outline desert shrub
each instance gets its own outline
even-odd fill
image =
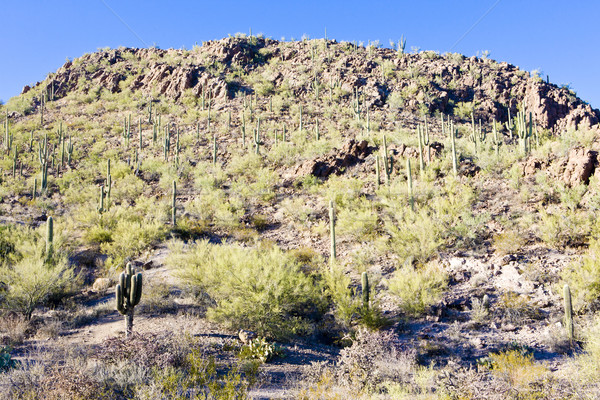
[[[584,379],[590,382],[597,382],[600,377],[600,319],[595,318],[590,325],[584,331],[584,352],[577,356],[575,364],[578,370],[583,375]]]
[[[373,210],[372,205],[367,199],[359,198],[355,203],[348,207],[341,208],[336,214],[336,233],[342,238],[346,237],[356,241],[361,240],[365,241],[376,236],[378,225],[378,218],[377,213]]]
[[[384,227],[390,236],[389,249],[403,259],[411,256],[424,263],[440,249],[473,242],[484,227],[487,215],[483,214],[476,216],[471,212],[471,206],[475,199],[475,193],[472,188],[454,181],[449,181],[443,189],[443,191],[427,201],[416,203],[414,213],[406,203],[399,203],[398,199],[393,196],[383,198],[381,203],[385,205],[383,218],[384,222]]]
[[[29,320],[33,312],[38,306],[42,304],[52,296],[56,296],[61,294],[73,277],[72,268],[68,266],[66,259],[61,259],[54,263],[48,264],[44,258],[40,257],[26,257],[0,271],[0,278],[8,287],[4,301],[2,306],[10,310],[16,311],[22,314]]]
[[[502,314],[503,318],[509,322],[515,324],[522,325],[529,319],[539,319],[541,315],[540,311],[531,304],[529,296],[525,295],[521,295],[513,291],[509,291],[501,295],[497,304],[497,307]]]
[[[362,330],[357,333],[352,345],[341,350],[338,362],[338,381],[358,392],[376,392],[385,382],[394,382],[398,383],[407,381],[412,371],[416,366],[416,352],[403,346],[395,335],[391,332],[370,332]]]
[[[186,357],[184,369],[179,369],[171,367],[153,369],[151,382],[147,386],[139,388],[136,393],[137,398],[150,400],[158,398],[177,399],[192,398],[196,399],[224,400],[235,399],[244,400],[249,399],[247,392],[253,379],[253,377],[243,374],[238,367],[231,368],[226,374],[218,374],[217,365],[213,357],[205,357],[199,349],[193,349]]]
[[[494,249],[498,255],[502,255],[513,254],[519,252],[525,242],[523,235],[516,227],[512,229],[507,229],[500,233],[494,235],[493,240],[493,245]]]
[[[277,247],[252,249],[231,245],[211,245],[208,240],[203,240],[186,247],[180,242],[171,243],[172,254],[167,263],[176,269],[183,282],[208,295],[215,302],[208,312],[208,317],[230,328],[237,329],[241,328],[254,330],[262,336],[281,338],[309,333],[311,329],[311,318],[319,314],[324,306],[319,281],[313,276],[306,275],[293,255],[284,252]]]
[[[127,339],[123,336],[113,337],[104,340],[93,355],[93,358],[100,360],[104,363],[117,365],[124,361],[133,361],[138,365],[148,368],[156,367],[161,368],[165,368],[169,366],[180,366],[184,363],[185,354],[172,336],[160,336],[153,334],[134,334]]]
[[[551,213],[542,208],[538,211],[539,221],[537,228],[538,233],[543,242],[552,247],[564,247],[568,245],[575,245],[584,243],[591,230],[592,219],[587,213],[565,210],[560,210],[560,212]]]
[[[448,277],[445,271],[436,263],[432,262],[416,269],[411,263],[406,263],[394,272],[388,283],[390,293],[399,299],[399,305],[402,310],[409,315],[416,316],[425,312],[427,308],[440,300],[448,282]]]
[[[600,224],[595,225],[589,244],[589,248],[582,258],[574,260],[569,267],[564,269],[562,273],[563,280],[570,285],[574,298],[573,302],[575,308],[579,310],[587,309],[596,310],[600,305],[600,261],[600,229]]]
[[[499,378],[507,383],[509,387],[515,390],[526,392],[536,390],[530,385],[534,382],[543,378],[547,371],[542,365],[534,363],[533,354],[525,353],[516,349],[498,353],[493,353],[489,355],[489,363],[492,374]]]
[[[30,322],[24,317],[17,314],[11,315],[11,312],[6,314],[0,314],[0,345],[4,345],[13,346],[22,344],[29,333],[30,329]]]
[[[333,311],[337,320],[343,324],[346,328],[350,327],[351,321],[357,314],[360,308],[360,299],[355,291],[351,286],[351,280],[349,276],[345,274],[341,266],[334,264],[327,270],[322,273],[327,295],[333,304]]]
[[[56,298],[64,295],[69,286],[74,283],[72,270],[63,254],[64,237],[61,229],[55,226],[53,253],[51,257],[46,256],[46,243],[39,231],[26,228],[12,227],[4,231],[4,257],[0,258],[0,282],[5,283],[0,290],[0,307],[9,310],[19,312],[29,320],[35,308],[44,303],[51,297]],[[44,229],[45,225],[40,228],[40,231]]]

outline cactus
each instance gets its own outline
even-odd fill
[[[357,120],[360,121],[360,115],[361,111],[360,104],[360,98],[358,93],[358,89],[356,87],[355,92],[355,98],[353,102],[353,111]]]
[[[106,208],[105,210],[103,206],[104,211],[110,210],[111,194],[112,180],[110,163],[110,159],[107,159],[107,175],[105,183],[105,189],[102,189],[105,191],[106,199]]]
[[[143,145],[142,138],[143,140],[142,133],[142,125],[141,118],[139,118],[138,122],[139,140],[139,147],[140,151],[143,147]]]
[[[105,206],[105,189],[103,184],[102,186],[101,184],[100,189],[99,205],[97,209],[97,210],[100,215],[106,211]]]
[[[567,335],[572,345],[574,338],[574,334],[573,313],[571,299],[571,294],[569,286],[566,284],[564,287],[564,302],[565,322],[565,326]]]
[[[260,130],[260,118],[258,118],[257,121],[257,125],[256,129],[254,133],[254,139],[253,139],[255,146],[255,152],[258,156],[261,142],[260,141],[260,133],[259,128]]]
[[[388,162],[387,143],[385,135],[383,137],[383,158],[384,170],[386,177],[386,185],[389,186],[390,184],[391,176],[392,171],[393,173],[393,162],[394,164],[393,156],[389,156],[389,160]]]
[[[176,225],[176,184],[175,180],[173,180],[172,185],[172,224],[174,228]]]
[[[214,134],[213,137],[213,165],[216,165],[217,159],[217,147],[216,134]]]
[[[406,161],[407,167],[407,181],[409,196],[409,201],[411,208],[412,211],[414,211],[414,203],[413,186],[411,168],[410,158],[407,158],[407,163]]]
[[[319,122],[317,118],[315,121],[315,127],[316,139],[317,141],[320,140]]]
[[[428,125],[427,118],[425,115],[424,122],[424,130],[422,130],[422,137],[424,146],[427,147],[427,162],[431,164],[431,150],[430,143]]]
[[[456,150],[455,138],[458,131],[456,128],[456,130],[452,127],[450,131],[451,141],[452,162],[454,175],[457,176],[458,174],[458,159],[457,155]]]
[[[496,120],[494,118],[493,123],[493,144],[495,148],[495,153],[497,158],[499,155],[499,150],[502,143],[498,134],[498,132],[496,124]]]
[[[401,37],[397,45],[398,49],[398,54],[401,58],[405,53],[406,39],[403,34]]]
[[[34,200],[36,199],[37,189],[37,178],[34,178],[34,181],[32,195],[32,200]]]
[[[363,272],[362,275],[362,298],[363,308],[364,310],[368,310],[369,306],[370,294],[370,289],[368,277],[367,272]]]
[[[507,109],[508,113],[508,120],[506,124],[505,125],[508,131],[509,131],[510,138],[512,141],[513,135],[513,131],[514,125],[512,121],[511,120],[510,108]]]
[[[47,220],[47,225],[46,246],[46,260],[48,261],[52,257],[53,251],[53,217],[49,216]]]
[[[377,154],[375,158],[376,177],[376,188],[379,189],[380,185],[380,166],[379,157]]]
[[[490,306],[490,300],[488,295],[486,294],[485,294],[482,299],[482,301],[481,303],[484,308],[484,309],[489,310]]]
[[[42,93],[41,99],[40,110],[40,124],[43,128],[44,124],[44,111],[45,105],[46,93]]]
[[[424,169],[423,147],[422,138],[422,133],[421,126],[420,123],[417,127],[418,144],[419,160],[420,172],[423,173]]]
[[[133,328],[134,310],[135,306],[138,305],[141,298],[142,290],[142,276],[141,272],[136,274],[130,262],[126,267],[126,271],[120,274],[119,278],[119,282],[116,286],[116,307],[119,312],[120,313],[125,316],[126,326],[126,337],[129,337],[132,333]]]
[[[335,226],[335,212],[334,208],[333,201],[329,200],[329,209],[330,231],[330,261],[331,263],[335,262],[336,258],[336,249]]]
[[[299,132],[302,132],[303,128],[303,109],[301,104],[300,107],[299,124],[299,129],[298,127]]]

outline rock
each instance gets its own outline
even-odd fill
[[[512,332],[518,329],[517,328],[515,325],[514,325],[510,323],[506,324],[504,324],[501,326],[501,330],[507,332]]]
[[[597,161],[598,152],[580,147],[577,147],[570,150],[565,168],[562,174],[562,178],[564,182],[570,185],[581,183],[589,184],[589,178],[594,171]]]
[[[476,175],[480,170],[480,167],[475,164],[472,160],[467,159],[460,162],[459,170],[459,174],[465,176],[472,177]]]
[[[363,161],[370,154],[372,149],[368,147],[368,143],[364,140],[359,142],[353,139],[344,144],[341,150],[334,149],[330,154],[307,161],[297,167],[294,173],[296,177],[302,177],[311,174],[317,177],[325,178],[332,174],[341,174],[349,167]]]
[[[547,167],[547,162],[545,162],[539,159],[532,157],[531,157],[524,163],[523,168],[523,174],[525,177],[529,177],[535,175],[536,171],[541,169]]]
[[[100,292],[105,290],[109,288],[111,285],[111,280],[108,278],[97,278],[94,282],[92,288],[92,290],[96,292]]]
[[[21,94],[24,94],[30,91],[31,87],[29,85],[25,85],[22,90]]]
[[[254,332],[246,330],[240,330],[238,334],[238,336],[240,340],[243,344],[249,344],[252,340],[257,338],[257,334]]]

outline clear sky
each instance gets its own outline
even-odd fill
[[[43,80],[48,73],[56,70],[69,58],[75,58],[103,47],[145,47],[155,45],[160,48],[191,48],[194,44],[252,30],[253,34],[261,33],[274,39],[323,38],[326,32],[329,39],[363,42],[378,40],[385,46],[405,35],[408,49],[433,50],[443,53],[451,51],[471,56],[488,50],[492,59],[508,62],[526,70],[539,70],[544,78],[548,74],[552,83],[567,84],[584,100],[600,109],[599,49],[600,29],[600,0],[488,0],[356,1],[352,0],[254,1],[227,1],[81,0],[5,0],[0,8],[3,33],[0,37],[0,99],[4,101],[20,93],[23,86]]]

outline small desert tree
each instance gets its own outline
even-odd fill
[[[29,321],[35,308],[44,303],[49,297],[62,291],[68,282],[72,279],[73,275],[72,269],[68,267],[65,259],[59,260],[52,264],[47,264],[43,258],[27,257],[3,269],[2,278],[7,287],[4,302],[5,308],[22,313]]]

